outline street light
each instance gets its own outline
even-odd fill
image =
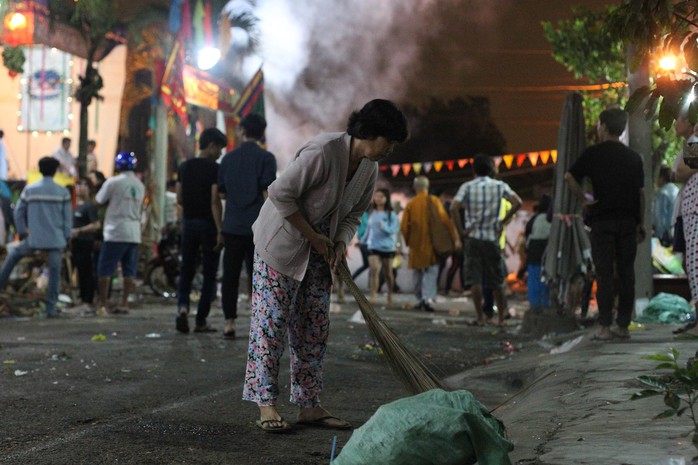
[[[666,55],[659,60],[659,65],[662,70],[667,71],[671,71],[675,70],[677,61],[676,57],[673,55]]]
[[[15,31],[23,29],[27,27],[28,22],[26,16],[18,12],[13,13],[9,14],[5,17],[4,22],[6,28],[11,31]]]
[[[198,67],[203,70],[209,70],[217,64],[221,57],[221,53],[219,49],[212,47],[205,47],[200,49],[198,53]]]

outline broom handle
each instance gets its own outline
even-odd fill
[[[366,297],[353,280],[345,259],[343,259],[337,273],[347,286],[350,292],[356,300],[372,335],[376,338],[383,347],[389,363],[397,375],[411,392],[418,393],[437,388],[445,389],[439,378],[430,371],[417,355],[401,342],[396,334],[384,323]],[[407,375],[403,369],[404,365],[409,365],[412,371]],[[386,337],[392,337],[394,344],[389,343],[385,345]],[[417,374],[417,379],[413,376]]]
[[[363,314],[367,314],[376,315],[375,310],[367,299],[362,291],[358,287],[352,278],[345,258],[343,259],[338,270],[338,274],[347,287],[350,292],[356,300]]]

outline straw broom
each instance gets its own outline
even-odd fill
[[[371,334],[382,348],[390,366],[395,374],[411,394],[418,394],[435,388],[444,389],[443,385],[437,376],[430,371],[422,361],[419,356],[405,345],[394,332],[378,315],[363,293],[359,289],[353,280],[345,260],[343,260],[338,269],[338,274],[356,300]]]

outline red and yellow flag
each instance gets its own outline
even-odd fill
[[[161,92],[163,100],[167,107],[171,107],[179,117],[185,127],[188,125],[188,120],[183,79],[183,74],[184,60],[183,51],[180,40],[176,40],[171,53],[166,64],[161,86]]]

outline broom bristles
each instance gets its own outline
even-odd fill
[[[342,261],[338,271],[339,276],[346,285],[349,291],[353,295],[357,302],[371,334],[383,350],[391,369],[409,392],[413,394],[418,394],[433,389],[444,389],[443,385],[438,377],[430,371],[417,354],[407,347],[394,332],[378,315],[370,303],[352,279],[350,272],[345,261]]]

